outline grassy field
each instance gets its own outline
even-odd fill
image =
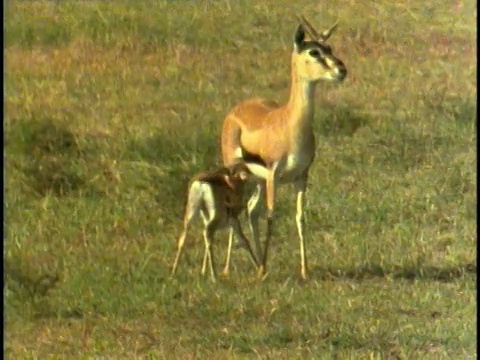
[[[307,358],[328,359],[476,359],[476,1],[295,1],[283,0],[141,1],[7,1],[5,5],[5,123],[5,220],[4,265],[5,335],[4,352],[9,359],[37,358],[154,359]],[[185,258],[175,279],[169,275],[181,226],[185,187],[192,174],[220,163],[219,137],[223,118],[234,103],[254,96],[284,101],[288,98],[290,54],[296,25],[294,13],[303,13],[321,29],[339,19],[340,27],[330,42],[336,55],[345,62],[349,74],[343,84],[321,84],[317,87],[315,122],[317,154],[310,176],[307,214],[307,253],[310,265],[309,280],[300,281],[298,242],[294,218],[295,199],[290,187],[281,188],[267,279],[258,282],[245,250],[234,252],[232,274],[214,284],[199,274],[203,249],[200,225],[193,231]],[[216,251],[218,261],[225,258],[227,233],[218,233]]]

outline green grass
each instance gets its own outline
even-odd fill
[[[476,358],[476,10],[474,1],[324,2],[259,1],[142,1],[98,2],[9,1],[5,6],[5,244],[4,248],[5,352],[8,358],[160,358],[471,359]],[[307,218],[307,254],[310,266],[309,280],[300,281],[298,243],[294,219],[294,197],[289,186],[280,189],[274,241],[271,246],[268,278],[259,282],[245,252],[235,251],[231,276],[214,284],[199,275],[203,247],[199,225],[192,233],[186,257],[173,280],[169,275],[180,231],[186,183],[195,172],[220,164],[219,139],[223,117],[235,103],[253,96],[285,101],[288,95],[290,50],[296,24],[294,14],[302,12],[317,26],[327,27],[339,18],[341,25],[331,41],[335,54],[344,61],[350,73],[344,83],[318,85],[315,124],[318,151],[309,182]],[[224,260],[227,234],[220,233],[215,249],[218,260]]]

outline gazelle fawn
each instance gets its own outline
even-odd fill
[[[248,202],[248,211],[249,223],[256,249],[256,254],[261,263],[259,271],[260,275],[265,275],[268,250],[272,234],[276,187],[280,184],[293,183],[296,194],[296,222],[300,243],[301,265],[301,277],[306,278],[307,268],[304,233],[304,205],[308,174],[315,154],[315,139],[312,127],[314,115],[314,99],[315,85],[321,80],[339,83],[345,79],[347,72],[343,62],[334,56],[331,48],[326,42],[337,25],[322,33],[317,32],[304,17],[300,17],[300,24],[296,30],[291,58],[291,81],[290,96],[288,102],[282,106],[273,101],[258,99],[248,100],[237,105],[229,112],[224,121],[221,140],[223,161],[227,167],[238,162],[244,162],[256,178],[257,184],[256,190]],[[264,209],[263,199],[266,193],[267,226],[266,237],[263,253],[259,239],[258,220]]]
[[[190,181],[188,188],[188,195],[184,218],[184,226],[183,231],[178,241],[178,248],[172,271],[172,276],[176,271],[185,242],[189,226],[200,212],[204,223],[204,232],[205,250],[201,272],[205,275],[207,261],[210,268],[210,272],[213,282],[216,278],[214,259],[212,252],[212,244],[216,231],[229,226],[230,232],[226,263],[223,273],[228,275],[233,239],[234,235],[238,238],[249,253],[254,264],[258,266],[257,260],[251,248],[248,240],[243,233],[238,217],[245,207],[245,203],[243,199],[244,184],[250,174],[250,170],[243,164],[239,163],[232,166],[199,173]]]

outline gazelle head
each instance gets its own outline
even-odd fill
[[[300,23],[294,36],[294,50],[292,56],[292,60],[295,68],[294,70],[299,78],[311,82],[315,82],[320,80],[333,81],[343,81],[347,73],[345,66],[342,61],[334,56],[332,52],[332,48],[326,43],[329,38],[332,34],[336,27],[337,23],[327,30],[321,33],[317,32],[303,16],[299,17]],[[310,39],[306,39],[306,33]]]

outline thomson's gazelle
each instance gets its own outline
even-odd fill
[[[296,221],[300,242],[301,264],[301,275],[305,279],[307,270],[304,237],[304,202],[308,173],[315,154],[315,139],[312,127],[314,115],[314,96],[315,84],[321,80],[338,82],[343,81],[347,73],[344,63],[333,55],[331,47],[325,43],[337,25],[320,34],[304,18],[300,17],[301,22],[296,31],[291,58],[291,88],[289,101],[283,107],[272,101],[260,99],[249,100],[236,105],[225,118],[222,133],[222,153],[224,164],[228,166],[240,162],[245,162],[258,181],[256,191],[248,202],[248,213],[250,226],[255,244],[257,257],[261,261],[260,274],[266,273],[267,254],[272,231],[275,200],[275,191],[278,184],[287,183],[294,183],[297,198],[296,213]],[[263,255],[259,240],[258,223],[265,192],[267,209],[267,232]],[[305,32],[310,39],[306,39]]]
[[[240,163],[232,166],[199,173],[190,181],[188,188],[188,195],[184,218],[184,229],[178,241],[178,249],[173,267],[172,274],[176,271],[191,221],[200,213],[204,223],[204,232],[205,250],[201,274],[205,274],[208,260],[212,279],[216,279],[213,254],[211,248],[215,233],[219,228],[230,227],[230,233],[226,263],[223,273],[228,274],[233,238],[233,234],[237,237],[249,253],[253,262],[258,266],[257,260],[253,253],[248,240],[243,233],[238,217],[245,207],[245,203],[243,199],[244,184],[250,173],[247,167]]]

